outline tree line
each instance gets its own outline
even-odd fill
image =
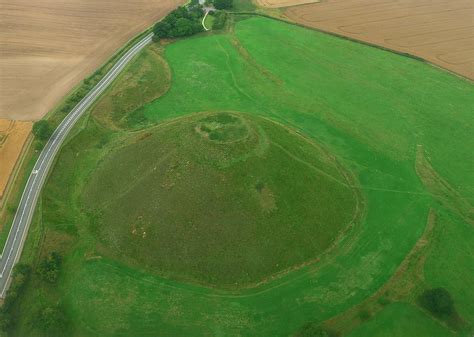
[[[179,7],[170,13],[153,27],[154,39],[157,40],[165,38],[174,38],[188,36],[204,31],[201,22],[204,15],[204,12],[200,4],[192,3],[185,7]]]
[[[203,7],[198,2],[198,0],[193,0],[186,6],[181,6],[171,12],[163,19],[155,24],[153,28],[154,37],[153,37],[154,41],[158,41],[161,39],[166,39],[190,36],[204,31],[202,24],[204,13]],[[206,6],[213,6],[218,10],[227,10],[233,8],[233,0],[211,0],[206,2]],[[216,17],[218,20],[216,29],[221,29],[224,25],[226,18],[226,13],[218,11]]]

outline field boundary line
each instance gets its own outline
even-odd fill
[[[245,16],[256,16],[270,19],[283,22],[288,24],[307,29],[315,31],[349,41],[363,45],[379,49],[380,50],[393,53],[402,56],[407,57],[412,59],[442,70],[448,73],[466,81],[470,83],[474,83],[474,79],[472,79],[464,75],[460,74],[436,64],[428,60],[410,53],[406,52],[398,51],[394,49],[387,47],[381,46],[377,44],[366,41],[359,40],[355,38],[347,36],[330,31],[315,27],[311,27],[292,21],[288,18],[278,17],[263,13],[255,12],[233,12],[230,14]]]

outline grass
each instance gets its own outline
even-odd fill
[[[234,0],[233,3],[233,8],[232,10],[236,12],[251,12],[256,10],[258,8],[257,7],[252,0]]]
[[[474,294],[469,282],[473,275],[474,256],[468,252],[474,243],[472,225],[445,199],[456,198],[463,204],[472,202],[474,195],[473,157],[470,153],[474,140],[471,135],[472,115],[468,107],[474,106],[472,84],[421,62],[345,40],[264,18],[241,19],[229,33],[194,37],[165,46],[163,55],[172,73],[172,83],[167,91],[165,81],[158,81],[146,105],[115,114],[110,104],[103,112],[110,122],[105,123],[96,107],[77,134],[63,149],[43,195],[41,218],[46,233],[39,255],[56,249],[66,256],[58,286],[52,289],[34,276],[21,305],[24,311],[13,336],[38,335],[28,323],[40,301],[59,301],[64,304],[72,336],[151,336],[158,331],[163,336],[290,336],[309,322],[319,324],[360,304],[384,286],[423,234],[431,207],[440,214],[420,271],[421,282],[408,287],[411,291],[387,305],[381,312],[356,315],[354,335],[390,335],[396,321],[403,335],[442,335],[445,331],[467,337],[472,330]],[[255,287],[229,291],[173,280],[151,270],[149,264],[127,260],[136,253],[127,251],[120,256],[120,240],[112,240],[100,234],[87,215],[92,208],[81,203],[85,196],[82,188],[94,172],[102,170],[115,155],[125,150],[123,139],[130,137],[149,137],[141,140],[145,144],[166,122],[198,112],[211,112],[236,111],[257,122],[265,118],[288,127],[318,145],[355,179],[366,210],[359,225],[351,227],[317,261],[283,274]],[[444,287],[452,294],[457,311],[466,325],[458,331],[447,328],[438,320],[414,306],[414,298],[424,288]],[[201,121],[200,131],[209,135],[214,131],[218,142],[238,138],[244,134],[237,128],[222,130],[222,121]],[[129,95],[131,100],[145,90],[136,76],[146,76],[138,70],[144,60],[139,58],[134,72],[128,68],[132,80],[119,80],[109,92],[118,92],[133,82]],[[291,137],[277,135],[269,138],[307,162],[313,157],[304,147],[296,151]],[[417,145],[422,145],[431,171],[437,172],[419,179],[417,167]],[[426,178],[441,177],[444,189],[425,186]],[[165,137],[149,149],[147,153],[156,153],[167,142]],[[159,61],[152,65],[157,73],[164,73]],[[115,216],[131,205],[123,203]],[[146,163],[135,159],[136,170]],[[266,187],[255,182],[256,193]],[[126,173],[141,176],[145,170]],[[301,165],[299,160],[291,160],[292,165]],[[247,171],[244,180],[252,178]]]
[[[160,48],[155,43],[138,56],[139,61],[130,64],[128,71],[122,74],[120,79],[124,85],[111,87],[107,95],[103,96],[94,107],[94,114],[101,123],[112,128],[121,128],[126,129],[130,123],[137,125],[144,121],[135,119],[133,120],[129,119],[127,113],[138,109],[144,104],[152,101],[163,94],[168,90],[171,76],[170,71],[165,61],[159,56]],[[143,90],[136,90],[137,86]]]
[[[388,306],[379,314],[367,323],[363,324],[347,337],[364,337],[368,336],[393,337],[405,337],[409,336],[424,337],[442,337],[455,336],[451,331],[437,322],[432,320],[429,316],[417,308],[405,303],[395,303]]]
[[[314,259],[331,245],[339,233],[354,219],[357,201],[354,194],[336,164],[318,147],[275,123],[242,115],[220,113],[186,118],[135,135],[110,148],[83,190],[83,207],[91,213],[91,229],[105,248],[98,250],[103,255],[145,270],[183,281],[192,281],[210,286],[232,288],[257,283],[277,273]]]
[[[213,26],[213,25],[215,18],[213,15],[207,15],[205,20],[204,23],[207,29],[212,30]]]

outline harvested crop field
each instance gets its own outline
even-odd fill
[[[257,2],[260,6],[268,8],[280,8],[285,7],[294,6],[319,2],[319,0],[257,0]]]
[[[1,200],[5,191],[9,178],[22,151],[32,127],[32,123],[27,121],[18,121],[4,120],[0,119],[0,200]]]
[[[328,0],[321,3],[289,8],[285,13],[288,18],[304,25],[320,29],[414,55],[454,72],[474,80],[474,3],[470,0],[428,0],[417,1],[411,0],[392,1],[384,0]]]
[[[73,0],[69,1],[49,0],[37,0],[33,2],[26,0],[0,0],[0,16],[1,20],[0,39],[0,118],[25,120],[41,118],[73,87],[99,66],[129,39],[152,24],[183,1],[179,0]]]

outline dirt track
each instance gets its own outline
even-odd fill
[[[30,132],[32,127],[32,122],[23,121],[25,122],[5,120],[0,119],[0,200],[1,200],[11,174],[19,157]]]
[[[38,119],[51,109],[68,91],[99,66],[130,38],[152,24],[184,0],[54,0],[0,0],[0,118],[25,120]]]
[[[382,0],[327,0],[322,3],[293,7],[286,10],[285,15],[291,20],[308,26],[317,28],[418,56],[440,66],[474,80],[474,0],[402,0],[398,1]]]

